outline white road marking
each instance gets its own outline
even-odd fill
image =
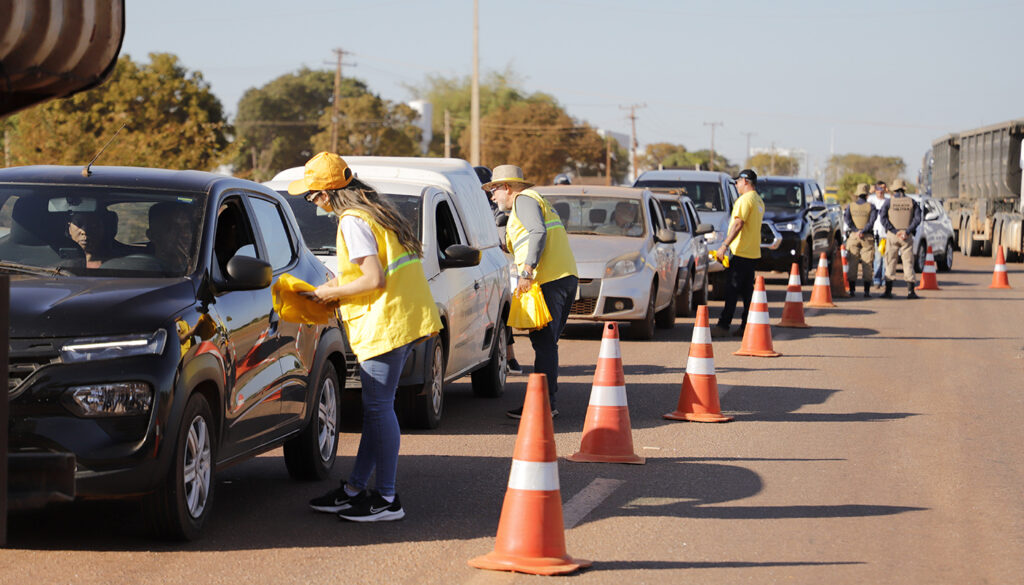
[[[570,499],[563,507],[563,521],[565,530],[573,528],[626,481],[606,478],[596,478],[582,490]]]

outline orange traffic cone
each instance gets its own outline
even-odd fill
[[[763,276],[757,276],[750,309],[740,349],[732,355],[766,357],[777,357],[781,355],[773,349],[767,304],[767,298]]]
[[[568,556],[565,548],[564,529],[556,454],[546,376],[542,374],[531,374],[529,380],[516,442],[508,484],[500,518],[494,550],[489,554],[471,559],[467,564],[477,568],[543,575],[568,574],[582,567],[589,567],[592,562]]]
[[[845,298],[851,296],[849,292],[850,287],[848,278],[849,268],[847,257],[847,252],[845,246],[841,244],[839,254],[840,254],[842,270],[842,288],[840,296]]]
[[[631,426],[624,381],[617,323],[611,321],[605,325],[579,452],[566,459],[576,462],[599,462],[643,464],[646,459],[635,454],[631,433]]]
[[[676,411],[663,415],[664,419],[700,422],[727,422],[734,418],[720,414],[717,379],[715,374],[713,348],[710,332],[708,310],[706,305],[700,305],[698,308],[682,387]]]
[[[925,262],[923,267],[921,284],[917,287],[917,290],[940,290],[937,281],[936,275],[937,271],[931,246],[929,245],[927,249]],[[947,253],[952,253],[952,250],[947,250]]]
[[[810,299],[806,306],[815,308],[836,307],[832,299],[826,254],[823,251],[820,256]]]
[[[1004,248],[1000,245],[997,252],[996,261],[994,269],[992,282],[989,288],[993,288],[1008,289],[1012,288],[1009,284],[1003,249]]]
[[[802,290],[800,272],[798,263],[793,263],[791,271],[782,316],[778,326],[782,327],[801,328],[808,328],[804,317]]]

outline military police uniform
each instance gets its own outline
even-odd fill
[[[844,214],[844,220],[849,233],[846,243],[847,254],[850,259],[848,278],[850,295],[854,296],[859,267],[864,279],[863,291],[864,297],[869,297],[872,280],[872,269],[875,253],[875,245],[873,227],[877,215],[877,211],[873,205],[867,201],[868,188],[867,184],[859,184],[855,191],[856,199],[846,207]]]
[[[913,251],[914,234],[921,222],[922,214],[920,206],[912,199],[906,196],[904,190],[905,182],[898,178],[893,185],[893,196],[883,206],[880,212],[883,225],[886,229],[885,274],[886,280],[884,298],[891,298],[892,283],[895,277],[897,258],[903,262],[903,273],[908,289],[908,298],[917,298],[915,291],[915,277]],[[905,233],[905,239],[898,236],[900,232]]]

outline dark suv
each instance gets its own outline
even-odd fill
[[[207,173],[134,168],[23,167],[0,170],[0,269],[10,275],[9,382],[10,416],[10,502],[13,508],[29,508],[72,499],[142,497],[144,510],[159,534],[188,540],[200,535],[211,508],[216,470],[284,444],[285,465],[295,478],[325,478],[335,462],[340,385],[337,373],[345,368],[342,336],[335,320],[322,325],[287,323],[275,310],[271,284],[285,272],[317,286],[327,280],[327,271],[305,246],[290,209],[278,194],[256,183]]]
[[[821,252],[825,252],[829,263],[841,240],[841,219],[838,213],[824,202],[822,190],[814,180],[794,177],[763,177],[758,179],[756,189],[765,204],[764,222],[772,222],[782,237],[781,245],[773,249],[762,248],[762,254],[757,269],[789,272],[794,262],[800,265],[802,278],[807,279],[809,272],[815,270]]]

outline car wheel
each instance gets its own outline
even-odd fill
[[[187,402],[178,431],[175,449],[170,471],[162,487],[145,498],[143,506],[152,528],[158,536],[178,540],[194,540],[201,535],[212,505],[214,492],[213,471],[216,443],[212,412],[203,394],[194,393]]]
[[[927,241],[922,241],[920,245],[917,253],[915,259],[915,272],[919,274],[922,273],[927,259]]]
[[[673,294],[670,295],[670,301],[667,306],[655,314],[655,323],[658,328],[665,329],[669,329],[674,328],[678,303],[678,294],[677,296],[673,290]]]
[[[630,321],[629,331],[631,339],[638,340],[648,340],[652,338],[654,334],[655,322],[655,311],[656,285],[652,285],[646,312],[645,317],[640,320]]]
[[[316,387],[316,395],[313,403],[316,408],[305,427],[298,436],[284,443],[284,460],[289,473],[293,478],[303,480],[319,480],[327,477],[335,463],[338,443],[339,409],[341,401],[341,391],[335,368],[331,362],[326,361]]]
[[[692,298],[691,307],[692,314],[695,314],[697,309],[701,305],[706,305],[708,300],[708,285],[707,278],[705,277],[701,286],[693,290],[691,297]]]
[[[507,335],[505,327],[499,325],[496,330],[489,361],[486,366],[477,370],[472,373],[472,384],[474,395],[482,397],[498,397],[503,394],[507,378],[507,356],[508,352]]]
[[[407,406],[403,418],[408,426],[421,429],[436,429],[439,425],[442,417],[444,402],[444,386],[445,368],[444,349],[441,337],[437,335],[431,343],[431,348],[429,358],[429,373],[423,385],[405,388],[403,393],[406,397]]]
[[[688,317],[692,315],[691,311],[693,298],[692,278],[688,278],[683,287],[676,297],[675,304],[675,315],[681,317]]]
[[[954,246],[952,238],[946,243],[945,252],[941,257],[935,259],[936,261],[937,269],[942,272],[951,272],[953,265]]]

